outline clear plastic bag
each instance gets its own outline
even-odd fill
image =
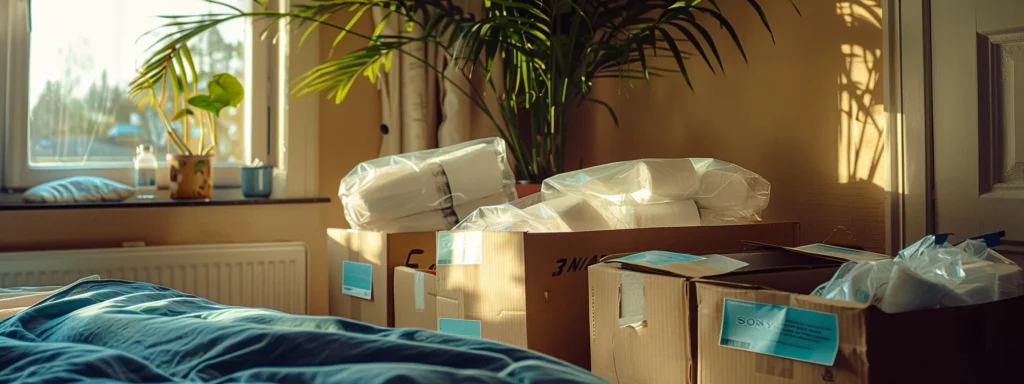
[[[599,211],[585,199],[573,196],[565,196],[549,201],[537,201],[537,195],[532,195],[515,202],[498,206],[482,207],[454,227],[455,230],[497,230],[539,232],[556,232],[589,231],[612,229]],[[522,200],[533,199],[529,205],[523,204]]]
[[[514,174],[510,167],[505,142],[498,137],[476,140],[441,148],[383,157],[360,163],[342,179],[339,192],[346,218],[352,228],[391,232],[410,232],[448,230],[479,207],[503,204],[516,199]]]
[[[741,224],[760,221],[760,212],[769,205],[770,183],[758,175],[734,164],[710,158],[686,159],[648,159],[617,162],[553,176],[543,181],[542,198],[547,201],[567,196],[576,196],[586,199],[599,210],[614,229],[678,226]]]
[[[540,232],[584,231],[639,228],[742,224],[759,221],[759,215],[769,202],[770,184],[759,176],[733,164],[713,159],[653,159],[612,163],[554,176],[544,181],[539,201],[513,206],[495,206],[482,208],[459,223],[454,229],[497,230],[512,230]]]
[[[1014,263],[988,248],[983,241],[969,240],[954,246],[942,242],[937,244],[935,235],[926,237],[901,251],[895,259],[869,262],[852,262],[844,264],[830,280],[814,291],[813,295],[832,299],[870,303],[889,313],[896,313],[941,307],[978,304],[1015,297],[1024,294],[1024,272]]]

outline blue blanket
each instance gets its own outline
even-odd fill
[[[498,343],[419,330],[382,328],[341,318],[291,315],[271,310],[225,306],[163,287],[138,282],[96,280],[77,282],[40,303],[0,323],[0,382],[66,382],[70,381],[149,382],[229,382],[434,383],[596,383],[603,382],[584,370],[546,356]]]

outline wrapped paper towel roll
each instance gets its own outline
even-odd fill
[[[501,192],[503,183],[501,164],[497,153],[492,147],[482,144],[458,151],[442,157],[438,161],[446,175],[454,205],[460,205],[470,201],[493,195]]]
[[[638,205],[633,207],[633,224],[635,228],[676,227],[697,226],[701,226],[701,218],[694,200],[682,200],[654,204]]]
[[[544,180],[542,194],[546,201],[568,195],[585,197],[592,200],[599,199],[619,205],[628,205],[647,204],[689,199],[697,192],[699,176],[690,159],[647,159],[612,163],[557,175]]]
[[[603,215],[589,202],[583,198],[575,196],[564,196],[552,200],[544,201],[538,204],[525,208],[523,212],[532,217],[542,221],[554,220],[563,224],[565,229],[569,231],[591,231],[612,229]],[[553,227],[553,231],[559,230]]]
[[[480,207],[506,204],[505,195],[497,194],[442,210],[433,210],[395,219],[366,222],[362,224],[366,229],[391,233],[414,232],[428,232],[452,229],[461,219],[469,216]]]
[[[343,199],[348,219],[357,218],[357,223],[349,223],[358,228],[363,228],[362,224],[370,222],[383,223],[390,220],[461,205],[472,201],[503,193],[503,172],[498,154],[492,146],[481,144],[472,146],[419,165],[400,163],[376,169],[360,178],[359,185],[347,185],[343,181],[341,194],[347,196]],[[345,195],[345,188],[359,192]]]
[[[696,201],[700,208],[718,210],[749,210],[758,209],[758,198],[742,176],[734,172],[722,170],[709,170],[702,175]]]
[[[928,279],[915,272],[903,263],[894,263],[889,283],[879,304],[879,308],[888,313],[896,313],[935,308],[949,295],[955,293],[950,287]]]

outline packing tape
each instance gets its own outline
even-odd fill
[[[646,316],[644,285],[644,278],[642,274],[628,271],[622,274],[620,285],[619,316],[618,323],[619,327],[623,327],[630,326],[634,328],[640,328],[645,326]]]
[[[424,312],[425,308],[424,278],[424,273],[420,271],[415,271],[414,284],[414,306],[416,312]]]

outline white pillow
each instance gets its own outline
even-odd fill
[[[122,201],[131,197],[135,192],[134,188],[107,179],[89,176],[75,176],[38,185],[30,189],[23,194],[24,201],[32,203],[54,203]]]

